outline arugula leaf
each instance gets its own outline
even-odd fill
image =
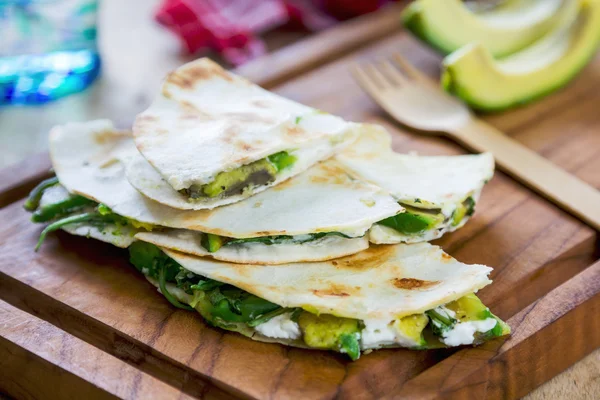
[[[431,323],[431,327],[434,334],[438,336],[442,336],[444,332],[451,330],[457,322],[457,320],[444,311],[442,308],[439,307],[434,309],[426,311],[425,314],[430,317]]]
[[[165,263],[161,263],[160,267],[158,265],[161,260],[157,258],[154,261],[154,270],[159,269],[159,274],[158,278],[159,286],[161,292],[170,303],[174,306],[178,308],[191,311],[195,309],[187,305],[182,303],[169,292],[166,286],[166,281],[167,267]]]
[[[267,236],[251,238],[240,238],[242,239],[231,238],[224,244],[225,246],[229,245],[245,243],[262,243],[268,245],[279,244],[289,242],[300,244],[316,240],[324,237],[328,235],[335,235],[347,238],[350,237],[339,232],[320,232],[311,234],[294,236],[285,235]]]
[[[129,246],[130,261],[138,270],[146,275],[155,279],[158,279],[161,268],[165,267],[165,282],[176,282],[176,277],[182,269],[182,268],[179,264],[164,253],[155,245],[149,243],[138,241],[136,241]]]

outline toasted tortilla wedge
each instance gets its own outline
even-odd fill
[[[209,59],[203,58],[180,67],[166,77],[159,95],[148,109],[137,117],[133,129],[136,146],[150,165],[135,163],[129,178],[136,188],[155,201],[180,209],[208,209],[236,202],[262,191],[304,171],[317,162],[329,158],[358,136],[358,125],[281,97],[265,90],[240,77],[226,71]],[[187,189],[208,184],[220,173],[234,170],[283,151],[295,156],[295,161],[288,167],[279,171],[267,182],[255,183],[230,193],[224,192],[213,198],[203,194],[191,199]],[[153,176],[143,170],[150,167],[159,173]],[[162,190],[153,190],[158,184]]]
[[[289,308],[300,307],[319,313],[364,320],[392,320],[405,316],[424,312],[478,290],[492,282],[488,278],[491,268],[481,265],[467,265],[459,262],[442,251],[439,247],[426,243],[420,243],[411,245],[371,246],[368,250],[343,258],[321,262],[272,266],[264,265],[248,265],[219,262],[207,258],[197,257],[165,249],[162,250],[186,269],[200,275],[235,286],[278,305]]]
[[[322,238],[300,244],[294,243],[284,243],[269,245],[261,243],[243,243],[223,247],[215,253],[219,260],[247,264],[273,264],[292,263],[300,260],[304,262],[325,260],[333,258],[331,254],[335,254],[335,258],[356,253],[369,247],[368,235],[354,238],[347,238],[335,235],[328,235]],[[209,252],[201,245],[200,236],[197,232],[186,230],[177,229],[168,231],[148,232],[140,232],[135,237],[140,240],[184,253],[199,256],[210,256],[214,253]]]
[[[124,165],[137,151],[128,133],[116,131],[109,121],[104,120],[58,126],[50,133],[50,152],[54,168],[61,184],[71,193],[78,194],[104,204],[117,214],[139,222],[165,227],[193,231],[199,241],[200,232],[235,238],[247,238],[278,235],[300,235],[322,232],[340,232],[354,239],[331,238],[328,246],[314,245],[295,250],[286,246],[287,251],[277,251],[275,245],[229,246],[209,255],[215,258],[235,262],[274,263],[334,258],[360,251],[366,247],[365,239],[361,238],[376,221],[396,214],[403,210],[388,193],[373,185],[350,178],[334,160],[318,164],[303,173],[272,189],[261,193],[245,201],[212,210],[187,211],[170,208],[147,198],[134,189],[126,178]],[[190,250],[198,255],[198,250],[172,243],[169,235],[165,234],[166,241],[160,245]],[[179,231],[175,236],[192,234]],[[154,232],[151,237],[158,241]]]
[[[375,243],[408,243],[433,240],[440,237],[446,232],[453,231],[463,226],[468,220],[480,195],[483,186],[494,176],[494,160],[491,153],[475,155],[447,156],[423,156],[395,153],[391,147],[391,137],[383,127],[375,125],[365,125],[359,139],[335,158],[357,178],[374,184],[388,191],[400,204],[422,210],[437,210],[441,215],[440,222],[435,227],[413,235],[407,235],[389,227],[379,224],[374,225],[370,232],[370,240]],[[458,220],[455,213],[468,198],[472,203],[472,210]]]

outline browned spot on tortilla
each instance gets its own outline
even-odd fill
[[[360,291],[360,287],[350,287],[342,285],[330,284],[328,288],[324,289],[313,289],[312,292],[317,296],[327,296],[348,297],[353,293],[355,294]]]
[[[169,131],[163,128],[160,128],[155,131],[159,134],[167,134],[168,132]]]
[[[411,278],[392,278],[392,284],[396,287],[400,289],[405,289],[409,290],[430,287],[438,284],[440,281],[428,281]]]
[[[449,255],[445,253],[442,253],[441,256],[442,261],[447,262],[449,262],[453,260],[453,258]]]
[[[250,112],[225,112],[220,116],[234,120],[238,122],[247,123],[256,123],[273,124],[276,122],[274,119],[265,117],[259,114]]]
[[[379,267],[389,260],[395,254],[395,246],[391,245],[371,245],[367,250],[348,256],[336,260],[336,264],[331,263],[338,268],[365,269],[369,269]]]
[[[203,121],[204,120],[208,120],[212,119],[211,115],[201,110],[191,103],[186,101],[179,101],[180,104],[183,111],[181,118],[186,119],[191,119]]]
[[[111,142],[117,142],[132,135],[129,131],[107,130],[103,131],[95,132],[93,136],[95,142],[100,145],[105,144]]]
[[[241,129],[240,125],[236,124],[230,124],[224,128],[223,133],[222,139],[224,143],[232,144],[239,134]]]
[[[241,140],[237,140],[234,144],[234,147],[238,150],[242,151],[243,152],[249,152],[255,150],[256,150],[252,145],[248,143]]]
[[[337,261],[332,261],[332,265],[337,266],[338,265]]]
[[[252,103],[251,104],[259,108],[269,108],[270,106],[269,102],[268,102],[264,100],[254,100],[250,102]]]
[[[142,114],[136,118],[136,123],[155,122],[158,120],[158,117],[153,115],[146,114]]]
[[[327,162],[325,163],[319,164],[318,168],[315,168],[316,173],[309,178],[312,183],[319,184],[329,184],[342,185],[349,184],[352,180],[346,171],[335,163],[331,162]]]
[[[253,205],[253,208],[258,208],[262,206],[262,202],[259,201],[257,202]]]
[[[208,80],[217,77],[225,80],[229,82],[233,82],[233,77],[222,68],[213,62],[204,61],[191,64],[181,68],[168,74],[166,79],[166,83],[173,85],[185,90],[193,89],[198,82],[202,80]]]
[[[302,136],[305,134],[305,130],[296,125],[292,125],[294,126],[287,126],[283,129],[285,129],[285,134],[292,137],[297,137]]]
[[[204,209],[205,210],[190,211],[186,212],[183,216],[183,220],[186,222],[192,222],[196,221],[200,222],[208,220],[212,215],[215,209],[214,210]],[[187,230],[188,229],[203,231],[204,226],[193,225],[195,226],[186,226]]]

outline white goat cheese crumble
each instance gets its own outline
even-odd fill
[[[451,331],[443,332],[441,341],[448,346],[455,346],[472,344],[474,340],[474,336],[476,332],[486,332],[494,328],[498,322],[493,318],[488,318],[484,320],[460,322],[455,325]]]
[[[361,347],[363,350],[370,349],[376,349],[388,345],[399,345],[403,347],[414,347],[420,345],[412,339],[407,337],[394,326],[394,321],[376,320],[363,320],[365,327],[361,332]]]
[[[288,312],[274,317],[266,322],[256,326],[255,330],[267,337],[273,338],[290,339],[300,339],[301,333],[299,325],[291,319],[292,312]]]

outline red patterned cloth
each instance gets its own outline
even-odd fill
[[[339,20],[351,18],[358,15],[374,11],[389,0],[165,0],[156,14],[156,19],[178,35],[189,53],[193,53],[205,49],[212,49],[220,53],[229,62],[238,65],[265,52],[265,45],[256,35],[274,28],[284,26],[306,29],[312,31],[324,29],[334,24]]]

